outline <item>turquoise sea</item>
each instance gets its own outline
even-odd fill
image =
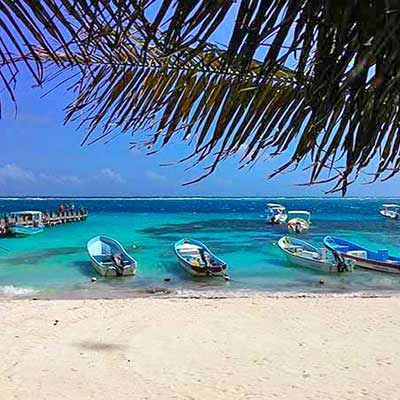
[[[286,231],[286,226],[270,226],[265,223],[266,202],[278,202],[293,210],[305,209],[312,212],[312,229],[301,237],[308,241],[322,247],[322,238],[328,234],[342,236],[358,243],[377,248],[386,248],[400,256],[400,222],[385,219],[377,213],[382,202],[393,202],[397,199],[321,198],[128,198],[114,199],[84,198],[69,199],[55,198],[9,198],[0,200],[0,214],[22,210],[54,210],[61,203],[71,203],[89,209],[88,221],[46,228],[45,233],[25,238],[0,238],[0,296],[13,297],[76,298],[110,298],[165,293],[181,296],[241,296],[255,292],[336,293],[366,292],[370,295],[397,292],[400,288],[400,276],[357,270],[352,274],[325,274],[287,265],[275,243]],[[136,277],[102,278],[93,270],[86,252],[86,242],[97,234],[109,235],[119,240],[138,261],[138,270]],[[173,251],[173,243],[183,237],[191,237],[206,242],[212,251],[222,257],[229,264],[230,283],[219,278],[196,279],[186,274],[177,263]],[[97,282],[91,283],[92,276],[97,276]],[[167,283],[164,278],[172,278]]]

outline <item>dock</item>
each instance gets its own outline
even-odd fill
[[[43,223],[46,226],[52,226],[60,224],[76,222],[85,221],[88,216],[88,211],[85,209],[83,209],[78,211],[60,212],[42,213],[44,214]]]
[[[82,208],[76,211],[67,211],[63,212],[57,211],[52,212],[46,211],[42,211],[42,216],[41,223],[47,227],[68,223],[85,221],[88,216],[88,211]],[[0,236],[7,236],[9,233],[9,226],[17,224],[25,226],[33,226],[33,221],[25,219],[22,217],[15,217],[11,215],[3,215],[0,219]]]

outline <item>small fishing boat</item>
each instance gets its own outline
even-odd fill
[[[309,230],[311,222],[311,213],[308,211],[289,211],[288,214],[289,221],[288,222],[288,228],[289,232],[298,233],[305,232]]]
[[[106,236],[98,236],[91,239],[87,244],[87,250],[93,266],[101,276],[126,276],[135,274],[137,266],[136,260],[130,256],[124,248],[118,241]]]
[[[396,204],[383,204],[379,212],[382,216],[387,218],[396,220],[400,219],[400,205]]]
[[[43,213],[39,211],[22,211],[20,212],[14,212],[10,214],[10,217],[15,219],[15,223],[10,224],[8,227],[8,231],[10,234],[18,237],[34,235],[43,232],[44,228],[43,221]]]
[[[335,251],[343,256],[343,258],[348,259],[353,261],[355,266],[362,268],[383,272],[396,273],[400,273],[400,257],[390,256],[387,249],[380,249],[376,251],[368,249],[344,239],[330,236],[326,236],[323,240],[325,247],[332,251]]]
[[[278,246],[285,254],[288,262],[293,265],[312,269],[325,272],[351,272],[353,269],[351,262],[346,262],[336,255],[327,252],[326,248],[319,249],[304,241],[286,236],[278,240]]]
[[[267,218],[267,223],[272,224],[281,224],[285,223],[288,217],[287,212],[285,207],[279,204],[272,203],[268,203],[267,205],[268,209]]]
[[[227,266],[225,262],[213,254],[202,242],[192,239],[182,239],[175,243],[174,247],[174,251],[180,264],[184,270],[195,276],[226,276],[225,273]]]

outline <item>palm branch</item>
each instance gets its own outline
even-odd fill
[[[213,172],[222,160],[243,150],[242,165],[254,164],[266,151],[273,154],[289,153],[289,160],[276,173],[310,159],[310,184],[317,183],[326,172],[333,174],[321,180],[336,182],[332,190],[346,191],[349,183],[371,164],[376,164],[374,181],[386,172],[385,180],[400,170],[398,118],[400,114],[398,88],[400,57],[398,42],[400,25],[399,8],[396,1],[292,0],[166,0],[162,1],[146,0],[98,0],[20,1],[0,0],[0,77],[9,96],[15,102],[13,88],[21,63],[25,64],[38,84],[49,82],[66,85],[76,96],[74,102],[67,107],[66,121],[76,120],[88,131],[85,143],[109,137],[115,132],[134,132],[132,145],[137,145],[137,132],[148,132],[146,143],[151,152],[177,138],[192,141],[192,151],[187,158],[195,159],[194,164],[208,161],[204,177]],[[218,45],[215,39],[222,28],[228,36],[225,47]]]

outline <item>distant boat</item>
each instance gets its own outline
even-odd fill
[[[271,224],[281,224],[285,223],[288,217],[287,212],[285,207],[279,204],[272,203],[268,203],[267,206],[268,207],[267,222]]]
[[[400,205],[396,204],[383,204],[379,212],[382,216],[388,218],[398,220],[396,219],[400,219]]]
[[[314,269],[314,270],[326,272],[351,272],[353,269],[351,262],[347,262],[328,253],[325,248],[319,249],[304,241],[286,236],[278,240],[278,247],[284,252],[289,263],[297,266]]]
[[[87,244],[87,250],[92,262],[93,266],[100,275],[105,276],[121,276],[134,275],[137,267],[137,263],[135,259],[131,257],[119,242],[107,236],[98,236],[91,239]]]
[[[305,232],[309,230],[311,222],[311,213],[308,211],[289,211],[288,214],[288,228],[289,232],[298,233]]]
[[[362,268],[383,272],[396,273],[400,273],[400,257],[390,256],[387,249],[381,249],[376,251],[368,249],[356,244],[341,238],[326,236],[323,240],[324,244],[329,250],[338,252],[340,254],[346,259],[353,260],[355,266]]]
[[[225,276],[225,272],[227,268],[226,263],[221,259],[215,256],[202,242],[191,239],[182,239],[175,243],[174,250],[179,263],[186,271],[195,276]]]
[[[15,223],[9,225],[8,230],[10,234],[18,237],[34,235],[43,232],[44,228],[43,221],[43,213],[39,211],[23,211],[19,212],[14,212],[10,214],[11,218],[15,218]]]

